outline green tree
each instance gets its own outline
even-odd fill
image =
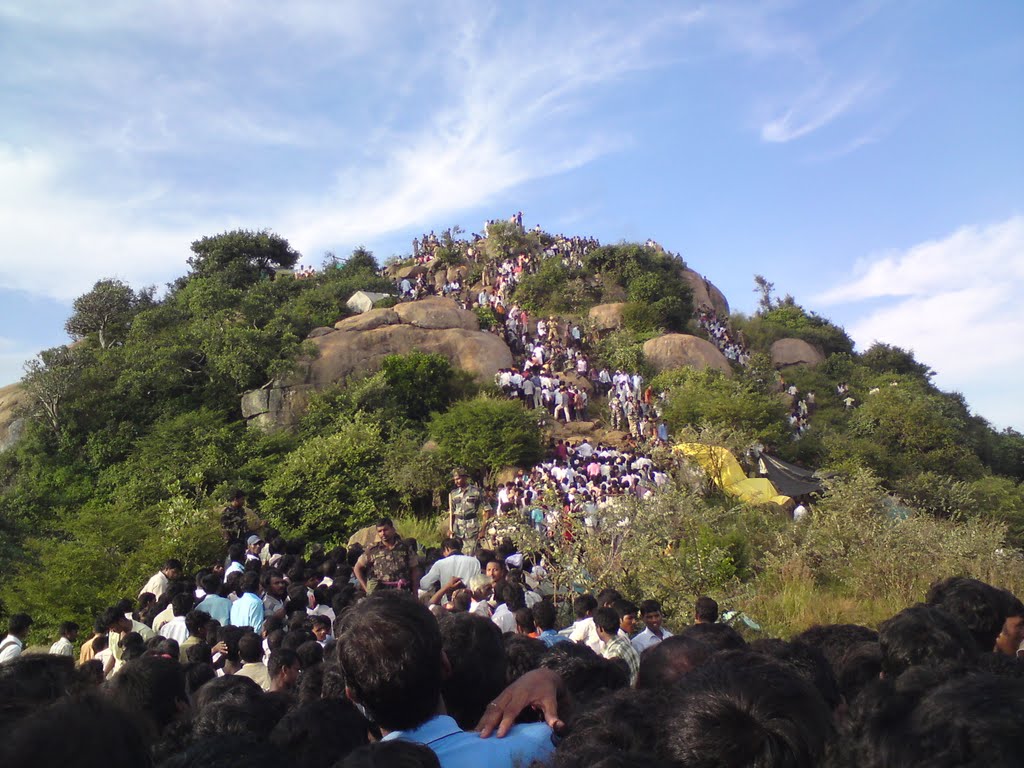
[[[152,303],[153,287],[137,294],[130,286],[116,279],[104,279],[95,283],[91,291],[75,299],[72,314],[65,324],[65,329],[73,339],[80,339],[95,333],[100,347],[105,349],[112,344],[123,341],[132,318],[139,309]]]
[[[397,407],[401,408],[407,418],[414,421],[425,421],[431,413],[444,411],[455,398],[457,392],[455,372],[447,358],[437,354],[429,354],[415,351],[404,355],[389,355],[382,360],[381,370],[390,390],[390,396]]]
[[[370,417],[359,417],[341,425],[332,435],[309,438],[285,457],[264,484],[263,512],[274,524],[293,535],[307,536],[319,541],[335,543],[344,541],[348,534],[372,522],[375,517],[396,514],[399,497],[389,482],[383,467],[389,450],[380,425]]]
[[[205,238],[192,242],[191,248],[193,255],[187,260],[194,276],[217,276],[229,286],[235,288],[243,288],[271,275],[275,269],[294,267],[301,255],[293,249],[285,239],[270,231],[236,230]]]
[[[79,356],[67,346],[61,346],[41,351],[38,356],[25,363],[22,384],[32,399],[37,411],[42,414],[54,432],[59,433],[62,426],[63,409],[76,384],[81,367]]]
[[[509,466],[526,466],[541,459],[540,431],[533,415],[516,402],[480,397],[459,402],[446,412],[433,417],[429,425],[429,433],[437,443],[450,467],[461,466],[485,483],[492,473]]]
[[[860,362],[876,373],[893,373],[914,376],[927,380],[934,376],[935,372],[927,365],[917,362],[912,351],[908,351],[896,346],[875,342],[867,351],[860,355]]]

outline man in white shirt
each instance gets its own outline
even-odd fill
[[[140,595],[147,592],[152,594],[159,600],[172,580],[177,580],[181,578],[182,566],[180,561],[172,558],[166,561],[162,569],[152,576],[140,591]]]
[[[185,619],[186,614],[193,608],[194,602],[193,594],[183,593],[173,597],[171,604],[174,617],[160,628],[159,633],[162,637],[175,640],[181,645],[189,636],[189,632],[186,626]]]
[[[460,578],[464,585],[468,587],[472,578],[481,573],[480,561],[476,558],[462,554],[463,544],[461,539],[454,537],[445,539],[442,543],[442,558],[434,563],[422,578],[420,582],[420,591],[433,592],[442,585],[447,584],[454,578]]]
[[[68,621],[61,624],[60,629],[60,637],[50,648],[49,653],[53,655],[74,656],[74,643],[76,642],[79,629],[78,623]]]
[[[658,644],[667,638],[672,636],[671,632],[662,627],[662,615],[660,603],[655,600],[645,600],[640,603],[640,617],[647,627],[630,641],[633,647],[640,655],[645,650]]]
[[[8,634],[0,643],[0,664],[20,657],[24,648],[24,641],[33,622],[29,615],[22,613],[11,615],[8,626]]]

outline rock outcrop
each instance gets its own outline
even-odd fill
[[[320,352],[314,359],[300,362],[294,374],[260,389],[245,393],[242,398],[242,412],[251,424],[267,430],[284,429],[294,426],[305,410],[310,394],[343,381],[353,374],[377,370],[385,356],[416,351],[441,354],[456,367],[466,370],[482,381],[491,381],[498,369],[513,366],[513,356],[504,341],[494,334],[480,331],[476,315],[457,306],[453,300],[442,298],[429,298],[418,301],[399,304],[392,308],[377,309],[339,321],[330,333],[318,328],[308,339]]]
[[[591,308],[588,315],[592,328],[597,332],[601,333],[617,329],[622,327],[624,322],[623,314],[623,310],[626,305],[625,302],[599,304]]]
[[[695,336],[684,334],[668,334],[648,340],[643,346],[644,357],[659,372],[681,367],[691,367],[696,369],[713,368],[721,371],[728,376],[732,375],[732,369],[728,361],[720,351],[710,342]]]
[[[825,357],[821,350],[804,340],[795,338],[784,338],[773,343],[770,352],[773,365],[777,368],[782,368],[797,365],[805,365],[814,366],[819,365],[825,361]]]
[[[707,279],[691,269],[683,269],[682,274],[690,285],[693,293],[693,306],[695,310],[704,305],[711,306],[720,318],[725,318],[729,313],[729,305],[723,293]]]
[[[22,413],[24,408],[28,406],[30,401],[29,396],[20,383],[16,383],[0,388],[0,453],[12,446],[19,438],[24,428],[25,418]]]

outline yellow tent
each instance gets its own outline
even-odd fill
[[[765,478],[747,478],[741,466],[731,452],[721,446],[710,446],[697,443],[679,443],[674,448],[675,452],[688,458],[698,464],[724,492],[752,504],[774,503],[783,506],[791,503],[791,498],[780,494],[771,481]]]

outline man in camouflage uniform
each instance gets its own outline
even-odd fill
[[[417,587],[423,574],[416,551],[399,536],[390,518],[381,518],[377,523],[378,542],[370,547],[360,556],[353,569],[355,576],[365,591],[369,594],[379,589],[401,589],[412,592]]]
[[[449,536],[454,536],[463,540],[465,554],[474,554],[479,547],[479,539],[484,521],[480,519],[482,512],[482,493],[476,485],[471,484],[467,473],[461,469],[456,469],[452,474],[456,486],[449,494]]]

